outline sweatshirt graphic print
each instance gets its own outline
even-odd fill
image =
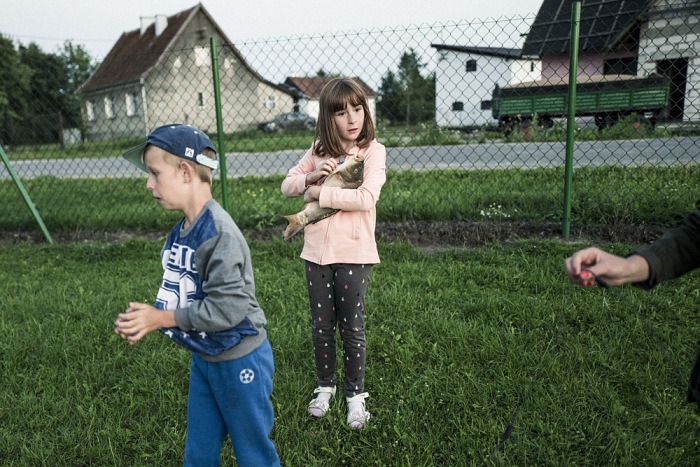
[[[174,226],[165,242],[162,253],[163,279],[155,303],[155,308],[163,310],[173,310],[186,307],[194,301],[207,299],[202,289],[202,279],[199,274],[195,262],[196,251],[208,240],[218,235],[212,212],[208,208],[190,228],[186,236],[181,237],[184,218]],[[239,343],[244,336],[258,334],[258,330],[246,317],[241,323],[230,329],[213,332],[207,332],[194,329],[185,331],[177,327],[162,328],[159,330],[176,343],[189,350],[212,356],[230,349]]]

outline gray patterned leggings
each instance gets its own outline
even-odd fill
[[[366,344],[364,324],[364,301],[369,282],[372,265],[350,264],[333,264],[322,266],[305,260],[305,268],[310,307],[312,336],[318,386],[331,387],[336,386],[336,323],[339,324],[344,356],[344,392],[346,397],[351,397],[364,392],[364,386],[366,359]]]

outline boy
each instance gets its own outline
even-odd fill
[[[274,368],[273,357],[264,326],[267,320],[255,297],[254,279],[249,248],[242,234],[228,213],[211,196],[212,171],[218,167],[216,152],[209,138],[202,132],[188,125],[170,124],[153,129],[146,142],[127,151],[123,157],[149,174],[146,187],[162,207],[182,212],[184,216],[172,229],[161,252],[164,275],[154,306],[133,302],[115,321],[115,332],[132,345],[157,328],[178,344],[192,351],[187,418],[187,434],[184,465],[219,465],[221,448],[227,433],[231,438],[238,464],[242,466],[278,466],[280,462],[274,445],[269,438],[275,414],[270,400]]]

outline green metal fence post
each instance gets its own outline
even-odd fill
[[[218,144],[220,179],[222,194],[222,207],[228,211],[228,194],[227,185],[226,162],[225,141],[223,127],[221,103],[220,84],[219,76],[218,55],[215,36],[210,38],[212,62],[213,81],[215,102]]]
[[[40,215],[37,210],[28,193],[25,189],[21,181],[14,171],[6,154],[0,145],[0,158],[2,158],[3,162],[7,169],[14,183],[20,192],[26,204],[39,225],[45,237],[49,244],[53,244],[54,242]]]
[[[578,66],[578,57],[581,4],[580,0],[572,2],[572,14],[569,52],[570,53],[569,77],[567,111],[567,127],[566,150],[565,176],[564,193],[564,211],[563,234],[564,238],[568,239],[570,235],[571,209],[571,196],[573,172],[573,156],[575,129],[576,93],[576,82]]]

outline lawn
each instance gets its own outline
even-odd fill
[[[552,239],[488,244],[480,248],[426,249],[403,243],[380,243],[381,264],[374,269],[367,302],[368,364],[368,407],[374,416],[366,428],[356,433],[344,427],[345,405],[336,399],[327,418],[313,421],[304,411],[315,386],[305,287],[300,259],[301,240],[251,241],[258,297],[269,320],[268,329],[276,360],[273,402],[277,420],[272,434],[284,466],[349,465],[698,465],[698,408],[685,402],[685,392],[699,334],[697,325],[698,277],[695,273],[647,292],[628,286],[612,290],[579,288],[568,282],[563,271],[563,258],[586,244]],[[0,264],[0,466],[181,465],[185,436],[185,416],[189,354],[156,332],[132,348],[112,333],[113,321],[129,300],[153,301],[160,279],[159,240],[135,240],[111,243],[87,242],[52,245],[24,243],[1,245]],[[633,245],[613,244],[604,247],[622,255]],[[223,466],[234,465],[230,445],[225,445]]]
[[[415,220],[438,221],[468,220],[473,221],[560,221],[564,211],[563,168],[543,169],[474,170],[389,171],[377,208],[377,222]],[[700,185],[700,165],[691,164],[669,167],[619,167],[581,168],[574,171],[571,218],[573,224],[646,224],[672,225],[692,208],[697,197],[696,187]],[[66,232],[83,231],[111,232],[120,231],[138,231],[161,232],[169,229],[178,218],[178,214],[168,213],[159,207],[145,188],[145,178],[99,179],[43,177],[25,181],[24,185],[52,235]],[[296,213],[304,206],[301,198],[285,198],[280,191],[282,176],[244,177],[230,181],[228,188],[229,211],[240,227],[260,230],[272,227],[282,230],[286,222],[279,215]],[[0,206],[0,231],[37,230],[37,224],[11,180],[0,180],[0,193],[7,194]],[[212,192],[220,200],[221,186],[215,181]]]

